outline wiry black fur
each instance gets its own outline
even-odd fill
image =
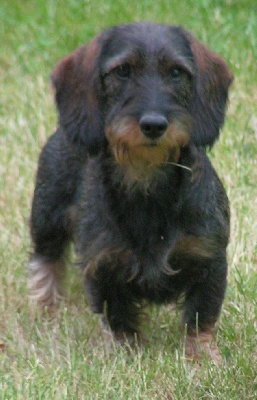
[[[134,299],[136,305],[143,299],[158,303],[177,301],[183,292],[186,296],[184,322],[193,327],[197,313],[200,327],[215,322],[219,314],[225,291],[227,266],[226,257],[226,249],[229,233],[229,213],[228,202],[223,187],[205,154],[201,151],[197,151],[197,157],[201,159],[202,176],[200,180],[192,184],[189,171],[167,166],[163,178],[155,184],[146,196],[139,191],[129,192],[124,197],[124,191],[113,184],[111,167],[106,166],[102,156],[89,160],[85,169],[84,191],[81,198],[78,231],[78,253],[82,258],[82,265],[85,266],[102,252],[107,252],[107,257],[93,274],[87,276],[86,286],[91,294],[97,292],[96,298],[98,302],[94,307],[94,312],[103,313],[104,301],[107,301],[109,313],[112,303],[116,310],[110,318],[126,318],[127,326],[121,326],[126,331],[133,322],[128,320],[126,306],[132,307],[128,299]],[[172,253],[178,238],[185,235],[192,235],[206,238],[206,247],[213,253],[210,258],[200,254]],[[186,149],[181,158],[183,165],[192,166],[195,155],[190,154],[190,149]],[[117,248],[121,253],[126,250],[133,251],[127,262],[122,263],[117,254]],[[167,263],[171,266],[172,270],[181,272],[169,275]],[[113,250],[114,255],[108,259]]]
[[[58,66],[53,75],[60,120],[60,128],[49,140],[41,154],[31,216],[31,231],[34,248],[33,259],[40,258],[52,263],[62,258],[67,244],[71,240],[75,240],[78,257],[84,271],[86,294],[94,312],[106,313],[109,324],[115,334],[137,332],[140,307],[145,301],[160,303],[175,302],[183,294],[185,299],[183,321],[191,331],[196,331],[196,319],[200,330],[207,331],[213,327],[219,315],[225,292],[227,270],[226,251],[229,235],[229,205],[224,189],[205,152],[205,148],[212,145],[218,137],[224,118],[227,93],[232,77],[224,61],[212,53],[181,28],[142,23],[112,28],[97,38],[94,45],[97,49],[91,70],[87,69],[84,58],[86,51],[91,55],[90,46],[81,48]],[[168,163],[161,166],[147,184],[142,183],[127,184],[124,169],[117,165],[109,146],[105,130],[117,115],[128,115],[138,121],[149,110],[158,110],[170,121],[180,115],[190,135],[189,142],[181,148],[178,163],[187,169]],[[137,65],[142,62],[136,83],[125,80],[121,86],[117,80],[115,68],[109,71],[108,61],[126,50],[133,52]],[[155,59],[165,50],[163,56],[172,60],[170,68],[178,67],[184,69],[180,84],[172,83],[172,89],[166,90],[169,85],[166,68],[156,70]]]

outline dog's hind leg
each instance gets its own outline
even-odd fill
[[[68,244],[72,238],[72,222],[71,211],[75,209],[76,198],[79,176],[79,164],[75,157],[73,157],[63,143],[63,136],[58,132],[52,136],[44,148],[40,157],[35,190],[33,199],[30,223],[33,251],[29,266],[29,279],[28,286],[31,299],[49,307],[58,303],[61,297],[62,291],[62,282],[65,275],[65,255]]]

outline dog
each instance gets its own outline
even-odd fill
[[[104,31],[58,63],[51,76],[59,118],[59,127],[47,142],[40,155],[30,221],[30,227],[33,247],[29,270],[29,288],[32,299],[50,308],[56,305],[62,296],[62,285],[65,274],[65,257],[69,243],[73,241],[79,264],[83,272],[83,282],[87,300],[93,312],[99,314],[113,336],[120,343],[133,343],[141,337],[140,322],[147,304],[178,303],[182,309],[181,325],[182,335],[185,339],[185,357],[199,361],[204,353],[216,361],[220,359],[219,350],[212,338],[214,327],[221,311],[227,284],[227,263],[226,250],[229,239],[229,202],[223,186],[206,154],[218,138],[224,119],[229,90],[233,76],[225,61],[202,44],[182,27],[143,22],[113,27]]]

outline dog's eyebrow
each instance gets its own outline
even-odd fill
[[[194,70],[192,64],[189,60],[186,59],[181,57],[176,57],[178,58],[174,58],[170,64],[171,66],[178,67],[189,73],[191,75],[195,74],[194,73]]]
[[[122,52],[117,54],[106,60],[101,69],[101,74],[105,75],[117,67],[123,64],[128,63],[131,65],[141,65],[147,64],[147,55],[142,51],[138,48],[128,48]],[[180,54],[174,54],[167,52],[167,50],[162,48],[155,52],[156,61],[163,65],[167,65],[180,67],[192,75],[193,75],[194,69],[193,71],[192,58],[190,57],[186,57]]]
[[[113,69],[127,62],[130,63],[136,63],[136,60],[137,56],[134,49],[128,49],[122,52],[123,53],[118,54],[107,60],[103,66],[102,71],[103,74],[107,74]]]
[[[159,62],[162,65],[167,65],[180,67],[188,72],[188,73],[193,74],[194,70],[193,65],[193,58],[190,56],[185,56],[181,54],[171,54],[166,51],[162,49],[159,52],[158,56]]]

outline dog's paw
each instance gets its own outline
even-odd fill
[[[104,316],[100,316],[100,324],[102,328],[104,335],[109,339],[111,344],[115,347],[116,345],[129,348],[132,349],[136,349],[142,347],[146,344],[147,341],[145,337],[142,333],[143,332],[135,331],[131,331],[120,329],[116,331],[112,331],[112,330],[109,324]]]
[[[215,342],[212,341],[212,334],[208,333],[199,333],[199,336],[187,336],[185,344],[185,357],[190,360],[194,361],[199,362],[205,357],[209,358],[213,362],[218,365],[221,363],[222,359],[219,352],[218,348]]]

